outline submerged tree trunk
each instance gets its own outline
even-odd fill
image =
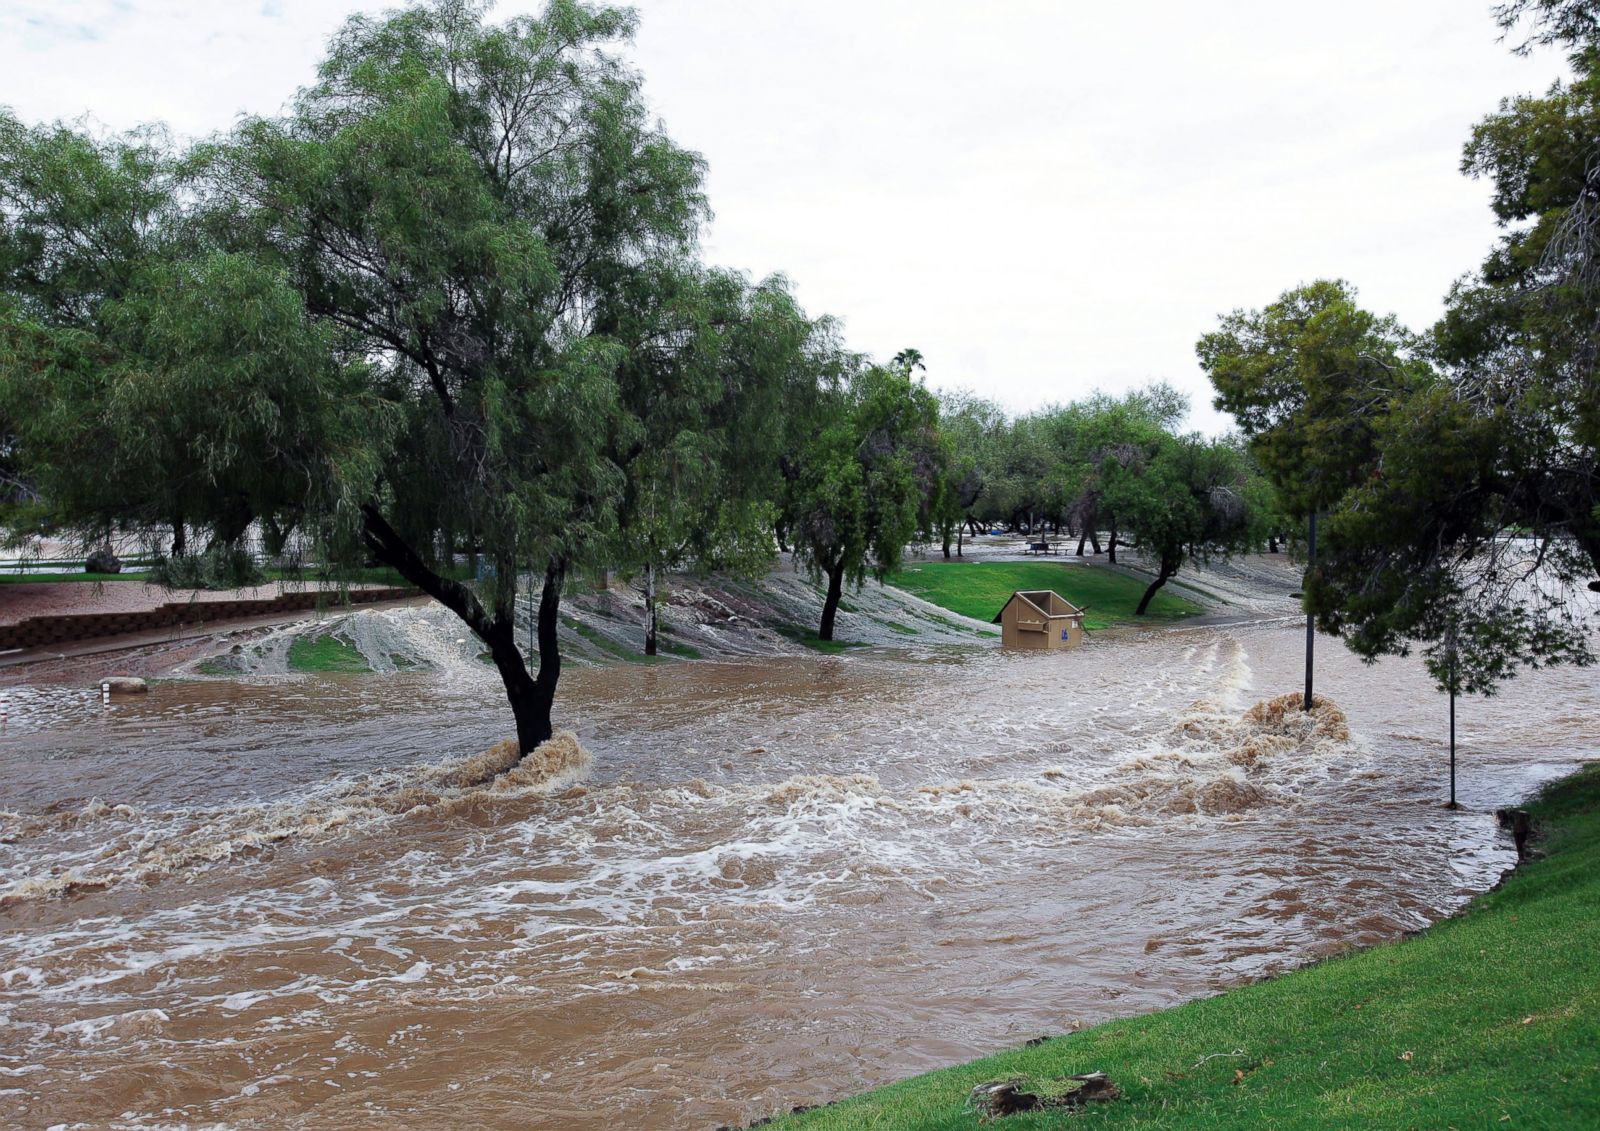
[[[645,656],[657,656],[657,631],[656,580],[654,562],[646,562],[645,567]]]
[[[523,655],[516,645],[514,609],[487,611],[469,586],[437,574],[370,503],[362,506],[363,537],[374,556],[453,612],[485,643],[501,677],[516,722],[518,745],[524,755],[552,736],[551,709],[560,672],[560,658],[557,634],[559,602],[566,569],[565,559],[553,560],[548,567],[538,612],[537,641],[540,663],[537,677],[530,677]]]
[[[1182,561],[1181,557],[1173,558],[1163,555],[1157,576],[1146,589],[1136,609],[1136,615],[1144,615],[1158,590],[1162,588],[1170,578],[1177,573]]]
[[[832,641],[834,637],[835,616],[842,596],[842,585],[845,568],[844,562],[841,561],[827,571],[829,583],[818,633],[819,639],[823,641]]]

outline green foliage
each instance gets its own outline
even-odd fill
[[[613,561],[676,569],[686,566],[749,575],[766,569],[772,557],[773,502],[780,468],[773,454],[782,441],[786,408],[815,376],[805,362],[816,328],[797,307],[780,278],[752,287],[733,273],[678,270],[643,277],[620,314],[618,334],[633,347],[619,374],[624,422],[618,430],[616,460],[627,476]]]
[[[1118,571],[1101,566],[1037,561],[932,562],[890,573],[887,583],[912,593],[939,606],[986,623],[996,615],[1015,590],[1052,589],[1079,607],[1089,609],[1084,625],[1095,630],[1138,619],[1135,612],[1146,585]],[[1156,595],[1144,619],[1173,620],[1198,613],[1201,609],[1192,602],[1164,592]]]
[[[1008,428],[1004,413],[998,405],[965,391],[943,392],[940,397],[940,429],[945,471],[939,482],[937,498],[931,506],[933,524],[946,548],[956,524],[987,509],[985,503],[995,492],[998,467],[997,450]]]
[[[218,544],[202,553],[159,559],[146,575],[148,580],[173,589],[206,590],[223,590],[260,585],[267,579],[266,574],[249,553],[241,549]]]
[[[844,580],[860,585],[869,574],[880,579],[899,564],[905,544],[917,530],[919,516],[942,473],[943,448],[938,435],[938,402],[928,391],[901,372],[873,367],[857,370],[824,395],[815,435],[802,445],[790,465],[788,525],[793,534],[796,555],[818,578],[827,576],[829,586],[820,635],[831,640],[832,618]]]
[[[1409,941],[1373,949],[1162,1012],[1122,1020],[916,1078],[812,1112],[775,1121],[774,1128],[970,1131],[978,1122],[963,1106],[972,1085],[1015,1075],[1037,1080],[1102,1069],[1123,1089],[1125,1099],[1080,1111],[1007,1117],[1002,1125],[1018,1128],[1128,1127],[1157,1128],[1272,1127],[1289,1131],[1341,1127],[1585,1127],[1600,1124],[1600,1077],[1592,1053],[1600,1039],[1600,923],[1591,912],[1600,896],[1600,774],[1593,766],[1550,790],[1531,807],[1546,857],[1523,866],[1462,914]]]
[[[116,526],[141,527],[193,518],[212,529],[216,542],[232,547],[255,518],[335,505],[342,477],[371,475],[372,459],[348,460],[350,437],[380,438],[384,429],[371,404],[330,355],[331,342],[308,330],[299,299],[281,275],[247,257],[198,247],[179,206],[174,160],[152,133],[96,140],[61,127],[29,129],[7,118],[0,121],[0,198],[7,211],[0,238],[0,416],[11,421],[12,457],[52,515],[92,541]]]
[[[1507,405],[1474,394],[1475,383],[1463,374],[1441,374],[1399,348],[1410,336],[1355,306],[1353,293],[1344,284],[1320,283],[1294,290],[1264,311],[1227,315],[1221,330],[1200,340],[1201,359],[1219,390],[1218,406],[1233,411],[1290,515],[1325,511],[1318,563],[1307,579],[1307,604],[1322,630],[1339,634],[1358,655],[1404,654],[1418,643],[1441,686],[1487,694],[1522,665],[1589,661],[1587,634],[1569,592],[1585,569],[1584,523],[1553,483],[1587,490],[1549,467],[1559,449],[1545,446],[1535,412],[1523,428]]]
[[[1247,472],[1237,450],[1228,443],[1207,442],[1197,435],[1176,438],[1163,435],[1127,461],[1108,461],[1115,474],[1107,478],[1102,506],[1117,515],[1119,524],[1131,532],[1133,545],[1158,571],[1145,595],[1148,601],[1190,559],[1205,561],[1251,548],[1260,543],[1260,516],[1251,516]],[[1146,611],[1143,601],[1137,612]]]
[[[632,34],[633,13],[564,0],[494,25],[470,0],[431,0],[380,16],[355,15],[334,36],[316,76],[282,117],[244,119],[232,134],[180,155],[156,132],[99,140],[64,127],[31,129],[0,117],[0,505],[14,511],[35,496],[87,539],[115,528],[197,530],[226,551],[257,529],[274,556],[296,542],[331,572],[378,560],[446,604],[483,640],[501,671],[524,745],[546,736],[559,665],[555,609],[567,570],[683,559],[744,569],[769,554],[770,489],[788,393],[818,379],[806,351],[815,332],[777,280],[758,285],[699,265],[694,240],[706,214],[700,157],[675,145],[649,114],[637,76],[608,47]],[[528,568],[545,575],[539,679],[530,679],[513,637],[519,573]],[[448,575],[458,551],[488,559],[490,580],[469,588]]]
[[[1415,340],[1392,317],[1380,318],[1358,307],[1354,290],[1344,282],[1319,281],[1290,291],[1260,311],[1236,311],[1222,318],[1220,329],[1202,337],[1197,348],[1201,364],[1217,390],[1216,407],[1231,413],[1252,444],[1253,455],[1277,487],[1288,512],[1299,517],[1327,507],[1366,477],[1375,457],[1374,420],[1432,373],[1417,355]]]
[[[1594,154],[1600,150],[1600,92],[1593,11],[1565,0],[1516,0],[1495,10],[1507,34],[1526,25],[1530,43],[1559,43],[1573,48],[1574,77],[1543,96],[1509,99],[1472,132],[1462,170],[1493,182],[1493,209],[1505,233],[1476,276],[1457,283],[1444,318],[1424,343],[1356,306],[1352,289],[1337,282],[1300,287],[1260,312],[1234,313],[1200,343],[1200,356],[1218,390],[1218,406],[1233,411],[1290,515],[1326,512],[1322,553],[1307,582],[1307,603],[1320,624],[1367,658],[1420,646],[1440,686],[1489,693],[1521,667],[1592,661],[1590,621],[1580,587],[1600,575],[1600,224]]]
[[[1505,0],[1493,7],[1493,16],[1507,37],[1522,33],[1526,35],[1512,49],[1518,54],[1528,54],[1533,46],[1559,44],[1575,50],[1600,44],[1600,16],[1591,0]]]

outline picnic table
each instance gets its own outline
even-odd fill
[[[1056,552],[1055,545],[1047,541],[1034,541],[1028,543],[1026,552],[1031,553],[1037,553],[1052,554]]]

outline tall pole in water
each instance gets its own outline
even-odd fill
[[[1449,695],[1449,727],[1450,789],[1449,808],[1453,810],[1458,808],[1456,797],[1456,654],[1453,627],[1449,645],[1448,691]]]
[[[1452,685],[1449,698],[1450,734],[1450,794],[1449,807],[1453,809],[1457,808],[1456,791],[1456,721],[1455,716],[1456,694]]]
[[[1305,684],[1303,711],[1310,712],[1313,706],[1314,617],[1308,610],[1306,617]],[[1310,516],[1309,523],[1307,584],[1303,587],[1303,591],[1308,591],[1311,572],[1316,568],[1316,551],[1317,515],[1314,509]]]

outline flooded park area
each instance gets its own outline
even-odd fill
[[[1600,694],[1583,671],[1539,672],[1459,706],[1461,811],[1447,810],[1446,702],[1412,659],[1365,666],[1333,642],[1319,641],[1316,712],[1297,710],[1305,633],[1292,617],[1101,634],[1075,652],[1008,654],[995,641],[575,668],[563,677],[557,724],[571,730],[507,775],[495,747],[510,729],[498,683],[440,610],[414,607],[355,613],[364,651],[415,658],[371,674],[180,673],[108,706],[84,681],[44,677],[10,686],[0,757],[0,1103],[21,1126],[395,1127],[400,1125],[715,1127],[823,1101],[1048,1034],[1165,1006],[1426,926],[1493,884],[1516,856],[1492,813],[1588,756]]]

